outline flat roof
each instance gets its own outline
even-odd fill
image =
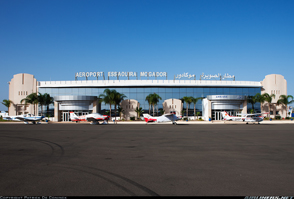
[[[209,80],[84,80],[80,81],[38,81],[38,88],[62,88],[85,87],[93,87],[97,88],[102,87],[100,88],[115,87],[262,87],[261,82],[253,81],[231,81]]]

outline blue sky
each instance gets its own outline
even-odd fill
[[[0,101],[8,98],[8,82],[12,79],[14,74],[21,73],[33,74],[38,81],[45,81],[74,80],[75,72],[92,71],[156,71],[168,72],[168,78],[173,79],[174,75],[181,74],[185,72],[196,75],[198,80],[201,74],[223,74],[228,73],[236,76],[236,81],[262,81],[267,74],[282,74],[288,82],[288,95],[294,95],[293,65],[294,61],[294,0],[287,0],[260,0],[256,1],[246,0],[123,0],[55,0],[0,0],[0,56],[1,76]],[[1,103],[0,110],[8,110]]]

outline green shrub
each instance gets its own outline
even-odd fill
[[[280,120],[281,118],[282,117],[278,115],[274,117],[276,118],[274,119]]]
[[[135,120],[135,117],[130,117],[130,120],[133,121]]]

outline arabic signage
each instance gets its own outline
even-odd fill
[[[188,73],[184,73],[182,74],[177,74],[179,75],[175,76],[175,79],[187,78],[192,79],[190,78],[195,78],[196,76],[194,73],[193,75]]]
[[[235,76],[233,75],[226,74],[222,75],[221,74],[213,75],[204,75],[204,73],[202,73],[201,77],[200,75],[200,80],[211,79],[217,79],[222,80],[227,79],[231,79],[235,80]]]

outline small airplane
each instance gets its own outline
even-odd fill
[[[92,125],[93,124],[99,124],[99,121],[103,121],[102,125],[103,124],[106,124],[106,121],[108,121],[110,117],[111,116],[106,115],[102,115],[98,113],[94,113],[86,115],[81,116],[77,116],[74,112],[70,112],[70,117],[71,121],[75,121],[76,123],[80,121],[90,121]]]
[[[35,116],[32,114],[23,114],[25,115],[11,116],[3,117],[4,120],[22,121],[24,121],[25,124],[29,124],[27,123],[32,122],[32,124],[38,124],[41,122],[38,122],[44,118],[44,116]]]
[[[223,119],[223,120],[230,121],[241,121],[246,122],[247,125],[249,122],[253,122],[253,123],[257,122],[259,125],[262,120],[263,122],[264,116],[263,118],[262,114],[269,114],[267,113],[262,113],[246,114],[236,114],[241,116],[240,117],[236,116],[230,116],[226,111],[222,111],[224,112],[221,112]]]
[[[161,116],[155,117],[153,117],[148,114],[143,114],[144,119],[146,122],[147,125],[150,122],[160,123],[163,122],[172,122],[172,124],[177,125],[176,121],[182,119],[182,116],[181,115],[177,116],[176,115],[175,113],[168,113],[170,114],[165,114]]]

